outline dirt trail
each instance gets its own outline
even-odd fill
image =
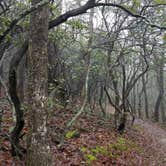
[[[148,121],[145,121],[138,119],[135,122],[135,124],[141,126],[142,129],[143,127],[145,137],[149,138],[149,144],[147,146],[147,151],[151,151],[152,155],[155,155],[157,160],[160,160],[162,164],[165,164],[166,166],[166,130],[162,129],[159,125]],[[157,157],[156,155],[157,153]]]

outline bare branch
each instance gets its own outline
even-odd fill
[[[121,5],[112,3],[95,3],[95,6],[93,7],[102,6],[107,6],[116,7],[121,9],[131,16],[137,18],[139,18],[145,21],[145,24],[146,22],[149,26],[157,28],[162,30],[166,30],[166,27],[165,26],[161,26],[156,24],[154,24],[146,17],[142,15],[134,13],[125,7]]]

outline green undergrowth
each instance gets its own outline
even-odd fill
[[[87,165],[91,165],[94,161],[100,160],[101,157],[112,159],[117,160],[122,155],[126,153],[126,154],[132,152],[132,151],[136,151],[137,153],[141,153],[141,149],[133,142],[132,141],[122,137],[117,137],[117,138],[116,142],[107,144],[106,146],[98,146],[91,148],[85,147],[81,147],[80,150],[83,154],[86,161]]]

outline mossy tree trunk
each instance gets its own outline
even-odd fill
[[[47,51],[48,29],[48,22],[49,16],[48,5],[41,7],[31,14],[30,25],[29,53],[28,54],[28,111],[29,109],[28,124],[30,129],[27,142],[27,148],[28,150],[26,164],[28,166],[51,166],[52,162],[49,143],[48,139],[48,135],[47,124],[48,120],[47,97],[47,80],[48,82],[47,76],[48,58]],[[35,5],[41,2],[41,0],[31,0],[32,5]]]

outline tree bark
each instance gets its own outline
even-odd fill
[[[145,78],[145,75],[143,75],[142,78],[142,84],[143,88],[142,86],[144,95],[145,109],[145,113],[147,120],[149,117],[149,112],[148,103],[147,90]]]
[[[166,115],[165,110],[164,101],[162,99],[161,105],[160,109],[161,107],[161,118],[163,123],[166,123]]]
[[[17,87],[16,71],[14,70],[10,70],[9,79],[9,92],[11,99],[14,104],[16,115],[16,123],[14,128],[12,132],[11,133],[11,143],[12,151],[11,149],[12,156],[18,156],[22,157],[22,149],[19,144],[20,134],[24,126],[23,110],[21,108],[21,104],[17,94],[17,92],[16,85]]]
[[[158,79],[157,77],[157,82],[159,90],[159,93],[155,104],[154,115],[154,119],[157,123],[159,120],[159,112],[161,104],[163,100],[164,90],[164,72],[163,70],[164,64],[162,60],[160,60],[161,62],[159,66],[159,71],[157,72],[158,76],[157,75]]]
[[[49,16],[48,5],[40,7],[35,11],[31,14],[30,27],[29,53],[28,56],[28,104],[29,114],[28,118],[29,132],[27,142],[27,148],[28,150],[26,164],[28,166],[52,166],[52,160],[50,150],[50,145],[49,145],[47,125],[48,120],[47,97],[47,81],[48,81],[47,77],[48,57],[47,52],[48,30],[48,24]],[[32,5],[35,5],[42,0],[32,0]]]
[[[133,110],[134,112],[132,113],[136,114],[136,85],[134,85],[133,90],[133,96],[132,94],[133,100]]]
[[[101,84],[100,91],[99,104],[99,105],[104,117],[106,116],[106,113],[102,104],[103,92],[104,90],[102,85]]]
[[[143,90],[143,86],[140,90],[140,93],[139,91],[139,87],[140,89],[139,84],[138,82],[137,88],[138,100],[138,108],[137,106],[138,113],[138,117],[141,118],[142,118],[142,110],[141,112],[142,108],[142,98]]]

